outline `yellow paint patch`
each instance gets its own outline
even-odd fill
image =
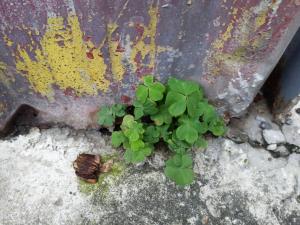
[[[114,23],[110,24],[108,24],[108,32],[107,30],[108,36],[108,40],[110,59],[112,68],[112,72],[114,76],[115,79],[119,81],[122,80],[125,70],[123,66],[122,61],[123,56],[122,52],[118,52],[117,50],[119,43],[118,41],[114,41],[112,40],[112,36],[113,32],[117,29],[118,26]]]
[[[231,33],[233,29],[233,22],[231,22],[228,26],[225,32],[213,43],[213,47],[219,49],[224,47],[224,43],[231,38]]]
[[[242,9],[232,8],[229,14],[232,15],[232,19],[224,32],[218,36],[216,40],[212,44],[212,48],[205,59],[203,65],[205,68],[207,74],[214,75],[219,75],[222,70],[226,74],[236,74],[239,69],[247,60],[247,55],[249,51],[254,52],[259,51],[264,46],[265,42],[270,35],[269,32],[260,30],[262,26],[266,24],[268,15],[271,8],[263,2],[257,6],[247,9]],[[235,49],[225,50],[224,45],[229,42],[236,47]],[[238,13],[241,9],[242,13],[237,19]],[[259,33],[261,34],[253,37],[253,33]]]
[[[110,83],[105,76],[109,70],[112,72],[114,80],[121,81],[126,71],[124,61],[131,65],[128,67],[134,74],[140,66],[154,69],[156,55],[164,51],[172,51],[172,47],[166,47],[156,46],[155,39],[157,30],[158,16],[158,6],[150,6],[148,11],[149,19],[148,24],[130,24],[133,26],[139,26],[137,30],[137,37],[132,41],[128,35],[126,41],[126,49],[121,46],[120,40],[116,40],[120,35],[116,33],[118,26],[116,22],[107,24],[107,34],[98,47],[90,41],[83,41],[83,33],[80,28],[78,17],[75,15],[69,15],[67,19],[60,17],[56,17],[48,18],[46,30],[39,43],[35,43],[31,35],[40,35],[35,31],[22,26],[22,30],[29,36],[30,44],[22,48],[17,44],[16,59],[16,69],[28,79],[34,91],[50,98],[54,97],[53,85],[63,90],[70,88],[79,96],[84,94],[91,95],[97,95],[99,91],[107,91]],[[106,65],[101,50],[106,43],[109,50],[109,65]],[[7,42],[9,45],[14,43]]]
[[[16,65],[17,70],[26,75],[34,90],[45,96],[51,97],[53,94],[52,85],[56,85],[64,90],[68,88],[74,89],[77,95],[87,94],[92,95],[96,95],[98,90],[105,91],[108,89],[109,81],[105,79],[106,65],[100,53],[100,49],[96,47],[92,48],[93,59],[89,59],[86,52],[90,51],[90,44],[86,43],[82,40],[83,36],[77,16],[73,15],[70,15],[67,20],[67,24],[65,27],[63,18],[61,17],[48,18],[47,25],[47,29],[40,43],[40,47],[34,51],[35,59],[31,58],[25,49],[21,49],[18,45],[18,54],[19,56]]]
[[[0,61],[0,83],[1,83],[7,87],[7,88],[11,88],[11,84],[15,81],[15,78],[12,73],[9,72],[7,67],[8,67],[6,63]]]
[[[0,70],[6,70],[6,64],[0,61]]]
[[[131,55],[130,60],[131,62],[135,62],[135,58],[136,58],[139,53],[141,57],[141,61],[143,61],[147,55],[149,63],[147,63],[147,67],[152,68],[154,68],[155,62],[156,52],[156,48],[155,39],[157,27],[158,19],[158,7],[151,6],[148,11],[149,16],[150,18],[148,26],[144,25],[141,25],[143,29],[143,33],[136,42],[137,43],[131,43]],[[133,63],[133,68],[135,72],[139,63]]]
[[[13,44],[13,40],[12,42],[6,34],[4,34],[4,38],[3,36],[5,42],[8,47],[11,47]]]
[[[256,17],[255,22],[257,28],[258,28],[265,24],[267,19],[268,11],[269,10],[267,10],[262,12]]]

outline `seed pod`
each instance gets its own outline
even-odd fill
[[[73,166],[75,170],[76,175],[83,180],[89,183],[95,183],[98,181],[98,177],[100,172],[101,165],[100,164],[100,157],[99,155],[85,154],[80,154],[75,161],[74,160]]]

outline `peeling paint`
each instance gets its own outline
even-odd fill
[[[6,70],[6,64],[0,61],[0,70]]]
[[[131,45],[130,62],[136,62],[134,63],[133,64],[133,70],[137,72],[138,73],[140,69],[144,66],[143,59],[144,61],[147,56],[148,58],[149,63],[147,63],[147,67],[153,70],[155,65],[156,49],[155,39],[157,27],[158,19],[158,7],[152,6],[151,6],[148,11],[149,17],[149,22],[148,26],[141,24],[131,24],[131,26],[135,26],[137,30],[138,29],[141,29],[140,36],[137,40],[136,43],[132,42]],[[149,39],[147,44],[146,39]]]
[[[112,72],[114,76],[114,77],[117,81],[121,81],[124,75],[125,71],[125,69],[122,63],[124,49],[120,46],[120,40],[113,40],[112,35],[116,30],[118,28],[117,24],[113,23],[110,24],[108,24],[108,40],[109,50],[111,65]]]
[[[243,64],[247,62],[247,58],[252,52],[261,50],[264,46],[265,43],[271,35],[272,30],[268,29],[262,30],[261,28],[267,25],[267,20],[269,12],[273,10],[272,6],[279,8],[276,2],[272,4],[263,1],[259,5],[246,9],[237,9],[236,7],[232,8],[231,19],[227,27],[223,33],[218,36],[218,38],[213,41],[211,49],[204,61],[203,65],[207,74],[220,75],[221,71],[225,72],[228,71],[228,74],[237,74],[237,69]],[[237,16],[240,12],[241,14],[237,19]],[[252,35],[259,32],[259,35]]]
[[[104,78],[107,67],[100,53],[100,48],[92,47],[93,59],[89,59],[85,54],[89,51],[88,44],[82,40],[83,35],[77,16],[73,15],[69,15],[67,21],[67,26],[64,25],[64,19],[61,17],[48,18],[47,25],[47,29],[40,43],[41,48],[37,48],[34,52],[35,56],[34,60],[25,49],[18,45],[18,52],[19,56],[16,62],[16,67],[19,72],[25,75],[35,91],[43,95],[51,98],[54,94],[52,87],[54,84],[58,86],[62,89],[73,88],[77,95],[87,94],[94,95],[98,94],[98,90],[105,91],[108,89],[109,81]]]
[[[231,37],[231,33],[233,29],[233,22],[229,24],[225,32],[221,35],[219,39],[218,39],[213,43],[213,47],[217,49],[222,49],[220,48],[224,47],[224,43],[230,39]]]
[[[73,89],[76,95],[97,95],[99,91],[107,91],[110,83],[105,77],[108,67],[105,63],[101,50],[106,40],[107,40],[109,52],[109,61],[114,80],[121,81],[126,71],[123,60],[128,56],[127,61],[131,64],[133,72],[139,74],[143,70],[150,72],[154,70],[157,50],[155,39],[158,20],[158,6],[150,6],[148,11],[149,17],[148,25],[142,24],[132,24],[137,30],[138,37],[134,40],[129,40],[130,44],[130,54],[125,53],[126,49],[122,47],[119,34],[115,33],[119,26],[115,23],[111,23],[107,24],[107,35],[99,47],[94,46],[91,41],[83,41],[83,36],[78,19],[77,15],[68,15],[67,25],[62,17],[49,17],[47,23],[47,29],[40,42],[37,44],[33,43],[24,47],[17,44],[17,54],[16,67],[19,72],[27,77],[33,89],[44,96],[51,98],[54,97],[53,84],[64,90],[69,89]],[[170,50],[169,48],[160,47],[159,52]],[[31,30],[27,32],[30,37],[32,35]],[[23,30],[29,30],[24,27]],[[10,41],[9,44],[14,44]]]
[[[11,40],[5,33],[3,36],[4,41],[8,47],[11,47],[13,45],[13,41],[11,41]]]

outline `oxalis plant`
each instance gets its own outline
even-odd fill
[[[214,108],[204,97],[203,90],[198,83],[191,81],[178,79],[170,77],[166,86],[159,82],[154,80],[154,76],[144,76],[143,83],[138,86],[136,90],[136,97],[133,103],[133,110],[129,110],[128,106],[120,104],[102,107],[98,113],[100,126],[112,127],[115,122],[116,118],[122,118],[120,128],[113,131],[111,141],[114,148],[122,146],[126,150],[124,157],[127,163],[138,163],[143,161],[155,151],[155,145],[159,142],[164,142],[172,152],[172,156],[166,161],[164,172],[166,176],[179,185],[187,185],[192,183],[194,179],[193,162],[191,152],[191,147],[207,148],[207,143],[203,135],[207,133],[211,133],[216,136],[222,136],[226,130],[223,119],[217,113]]]

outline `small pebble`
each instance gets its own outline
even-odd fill
[[[63,201],[62,198],[58,198],[54,203],[54,205],[58,206],[62,206],[63,205]]]
[[[285,157],[289,155],[290,153],[288,149],[283,145],[281,145],[277,147],[275,151],[275,152],[279,153],[280,156]]]
[[[273,151],[276,150],[277,146],[277,144],[271,144],[267,146],[267,150]]]
[[[263,121],[259,124],[259,127],[262,129],[271,129],[272,127],[270,123]]]
[[[299,194],[296,198],[297,202],[300,203],[300,196]]]
[[[290,125],[293,123],[292,119],[290,118],[286,118],[285,123],[285,124]]]
[[[262,131],[263,135],[263,136],[267,144],[274,144],[285,143],[286,141],[285,137],[281,131],[279,130],[270,130],[266,129]]]

